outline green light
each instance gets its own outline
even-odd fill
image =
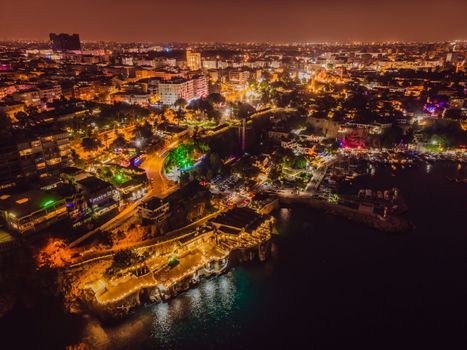
[[[55,201],[50,199],[50,200],[45,201],[42,205],[42,207],[46,208],[56,203],[55,202]]]
[[[176,259],[177,258],[173,256],[169,258],[168,265],[171,267],[176,267],[174,266],[178,265],[179,261]]]
[[[114,179],[115,182],[119,184],[123,183],[125,179],[123,174],[122,173],[119,173],[115,174],[113,179]]]

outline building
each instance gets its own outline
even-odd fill
[[[266,215],[263,215],[248,207],[237,207],[227,211],[212,219],[210,222],[214,228],[216,233],[222,235],[237,235],[245,233],[250,234],[255,234],[259,230],[264,229],[272,224],[273,218]]]
[[[49,102],[51,102],[56,99],[60,99],[62,95],[62,90],[60,85],[56,84],[43,84],[38,87],[39,89],[39,95],[42,101],[43,100]]]
[[[159,82],[159,94],[161,103],[165,105],[173,105],[178,99],[182,98],[188,101],[194,98],[199,98],[208,96],[208,85],[205,76],[201,75],[199,76],[195,76],[190,79],[176,78]]]
[[[278,197],[267,193],[258,193],[253,197],[249,206],[261,215],[265,215],[270,214],[274,210],[279,209],[279,201]]]
[[[161,103],[165,105],[173,105],[178,99],[182,98],[188,101],[194,97],[193,80],[189,79],[176,78],[171,80],[163,81],[159,82],[159,94]]]
[[[7,194],[0,196],[0,213],[9,228],[20,233],[33,232],[43,229],[58,221],[67,217],[67,209],[65,203],[65,199],[53,192],[38,190],[35,190],[24,193],[9,195]]]
[[[8,95],[10,95],[16,92],[16,86],[13,84],[4,83],[0,83],[0,101]]]
[[[166,220],[169,214],[170,208],[169,202],[157,197],[153,197],[145,202],[139,205],[138,210],[138,214],[142,220],[157,224],[161,223]]]
[[[207,80],[205,76],[203,75],[198,75],[200,76],[193,77],[193,83],[194,97],[197,98],[203,98],[209,95],[209,90]]]
[[[30,136],[22,140],[18,139],[17,146],[23,170],[23,176],[31,176],[35,174],[43,175],[58,175],[59,171],[62,167],[71,165],[72,161],[71,149],[68,132],[57,131],[34,136]]]
[[[31,178],[58,175],[61,168],[72,164],[72,159],[70,143],[68,133],[60,131],[37,134],[21,135],[6,134],[2,136],[0,144],[0,190],[14,187],[18,182],[30,180]]]
[[[231,70],[229,73],[229,82],[236,85],[240,86],[244,86],[247,84],[250,77],[250,72],[246,70],[237,69],[235,70]]]
[[[53,51],[60,51],[77,50],[81,50],[81,46],[80,39],[78,34],[68,34],[62,33],[58,34],[54,33],[49,33],[51,47]]]
[[[11,135],[3,135],[0,138],[0,191],[16,186],[17,179],[21,174],[22,172],[19,153],[17,148],[16,141]]]
[[[11,95],[14,101],[20,102],[25,104],[27,106],[33,105],[37,105],[41,102],[41,98],[40,91],[37,89],[28,89],[26,90],[18,91],[14,93]]]
[[[150,103],[151,98],[151,94],[134,91],[129,91],[127,92],[118,92],[114,94],[112,94],[112,101],[115,102],[122,102],[130,104],[134,104],[142,106],[148,106]]]
[[[83,83],[79,83],[79,84],[73,86],[71,92],[72,96],[76,99],[87,100],[93,100],[96,95],[96,90],[94,86],[92,85]]]
[[[169,140],[175,140],[180,139],[184,136],[188,134],[189,134],[189,129],[184,127],[164,122],[157,125],[157,131],[156,129],[157,134]]]
[[[187,50],[186,52],[186,56],[187,66],[190,70],[194,71],[196,70],[200,70],[202,66],[201,63],[201,53],[195,52],[190,51],[192,50]]]
[[[195,182],[191,182],[164,198],[153,197],[148,201],[140,205],[138,209],[139,216],[142,221],[151,223],[156,225],[157,231],[160,233],[179,228],[207,214],[210,204],[211,196],[209,190]]]
[[[79,193],[82,193],[84,197],[88,202],[88,207],[95,216],[100,216],[118,207],[118,192],[111,183],[102,180],[94,176],[89,176],[75,182]]]
[[[213,59],[215,60],[203,60],[202,63],[203,68],[208,70],[213,69],[217,69],[218,67],[217,60]]]

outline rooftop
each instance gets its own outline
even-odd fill
[[[87,191],[92,192],[96,192],[100,190],[105,189],[112,185],[110,183],[100,179],[94,176],[90,176],[78,181],[77,180],[78,184],[85,188]]]
[[[153,197],[141,205],[143,207],[149,210],[155,210],[164,204],[164,202],[161,198],[155,197]]]
[[[246,230],[253,230],[261,223],[263,216],[259,214],[252,209],[245,207],[236,207],[224,213],[213,219],[212,218],[212,223],[222,226],[227,226],[231,228],[235,228],[239,230],[245,229]]]
[[[0,196],[0,210],[6,211],[16,217],[23,217],[38,211],[52,207],[64,199],[62,197],[53,191],[32,190],[27,192],[16,194]]]

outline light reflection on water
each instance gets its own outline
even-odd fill
[[[201,281],[199,285],[178,296],[170,301],[150,306],[150,310],[153,316],[153,320],[151,332],[151,339],[153,343],[157,344],[165,349],[176,348],[180,346],[179,341],[188,337],[199,337],[208,336],[207,330],[228,320],[236,306],[236,298],[238,297],[235,274],[229,272],[228,274],[207,280]],[[192,322],[194,318],[198,322]]]
[[[287,222],[290,218],[290,209],[284,207],[280,209],[279,214],[280,212],[280,217],[279,217],[282,221]]]

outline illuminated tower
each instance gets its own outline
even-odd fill
[[[193,71],[201,69],[201,54],[197,52],[192,52],[191,50],[187,50],[186,53],[186,59],[188,68]]]

